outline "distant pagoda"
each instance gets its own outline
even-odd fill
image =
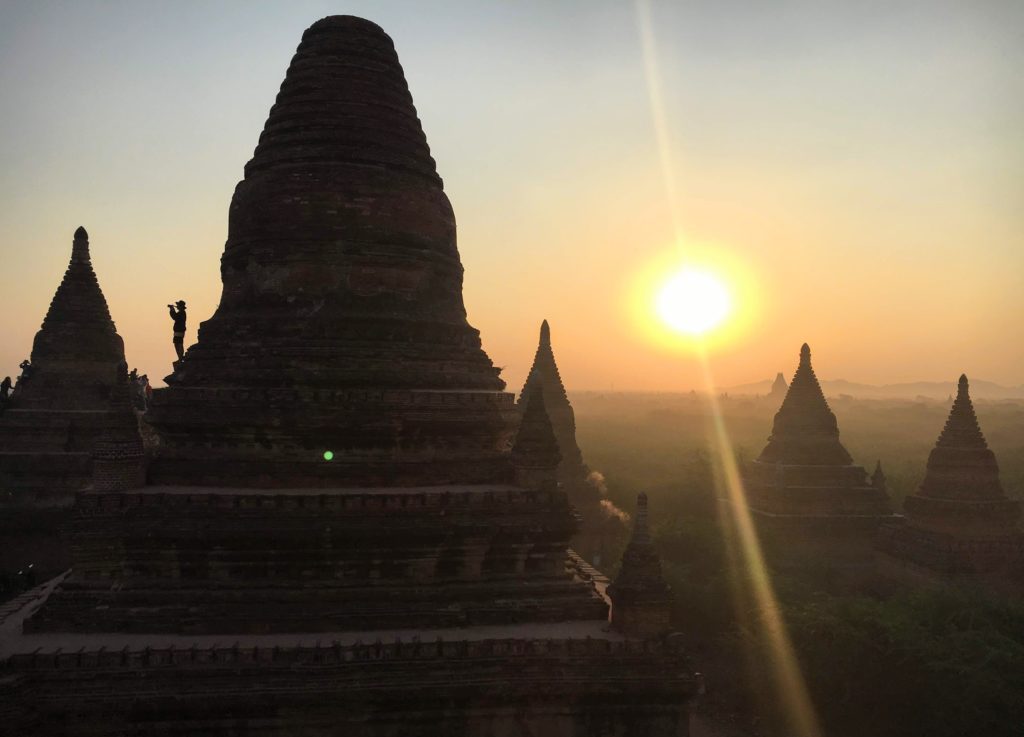
[[[788,386],[785,380],[783,373],[779,371],[771,387],[769,397],[774,398],[782,399],[787,395]]]
[[[150,417],[162,440],[146,485],[139,485],[139,446],[127,439],[96,448],[97,484],[76,498],[73,570],[7,617],[0,633],[0,702],[7,726],[23,734],[351,735],[626,734],[685,737],[696,680],[675,638],[609,629],[609,605],[594,573],[566,550],[575,525],[565,491],[557,484],[561,453],[542,389],[532,388],[517,431],[514,402],[465,317],[453,214],[434,167],[392,41],[377,25],[359,18],[334,15],[306,29],[231,207],[229,235],[221,265],[224,292],[219,308],[154,400]]]
[[[877,540],[886,571],[946,580],[1018,577],[1018,583],[1024,582],[1024,533],[1021,529],[1021,502],[1007,497],[1000,482],[997,462],[980,429],[969,393],[968,379],[963,374],[959,380],[958,391],[945,425],[928,459],[925,477],[916,493],[904,500],[905,520],[882,527]]]
[[[39,568],[68,565],[56,529],[64,510],[69,512],[75,493],[90,481],[92,446],[105,433],[131,431],[137,422],[130,406],[123,341],[116,330],[91,264],[87,231],[80,226],[74,233],[70,262],[33,343],[30,360],[0,418],[0,527],[4,540],[1,564],[23,565],[31,561]]]
[[[575,551],[596,565],[607,563],[607,556],[621,545],[626,529],[620,518],[603,499],[599,489],[590,478],[590,470],[584,461],[576,439],[576,427],[574,411],[569,400],[554,357],[549,324],[545,319],[541,324],[539,341],[534,360],[519,398],[518,407],[524,418],[529,412],[530,397],[537,393],[542,396],[556,436],[561,457],[558,469],[558,479],[579,516],[580,526],[571,543]]]
[[[884,483],[872,483],[864,467],[854,465],[850,455],[840,442],[837,421],[826,400],[812,366],[809,345],[801,346],[799,364],[776,416],[768,443],[758,458],[745,466],[745,483],[748,505],[767,535],[777,532],[777,547],[800,553],[800,542],[824,542],[824,553],[852,559],[854,564],[866,563],[870,558],[870,548],[876,526],[890,515],[890,501]],[[838,541],[843,536],[852,536],[851,546]]]

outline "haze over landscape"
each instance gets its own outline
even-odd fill
[[[1021,14],[1017,3],[789,4],[768,10],[757,3],[444,3],[414,15],[404,3],[377,2],[260,4],[152,3],[93,5],[39,2],[4,6],[0,26],[0,236],[3,244],[0,374],[16,375],[67,262],[73,230],[83,224],[91,234],[93,262],[132,364],[158,382],[173,358],[165,303],[186,298],[190,312],[189,345],[220,299],[218,261],[226,238],[226,208],[299,36],[310,20],[336,11],[362,15],[382,25],[399,46],[420,117],[458,218],[468,316],[512,390],[525,379],[542,317],[551,320],[563,377],[570,389],[673,391],[702,387],[704,378],[693,353],[650,341],[641,322],[657,320],[636,287],[654,264],[691,260],[717,270],[740,310],[709,354],[715,383],[729,388],[792,373],[800,343],[812,344],[819,377],[875,385],[937,380],[950,385],[965,371],[983,398],[982,379],[1018,389],[1024,381],[1020,318],[1024,311],[1024,173]],[[653,34],[641,33],[646,11]]]

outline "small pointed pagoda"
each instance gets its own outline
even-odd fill
[[[1007,497],[1000,482],[998,464],[981,431],[969,393],[968,378],[964,374],[959,378],[958,391],[945,425],[927,461],[925,477],[916,493],[904,500],[905,519],[880,529],[878,545],[886,571],[944,580],[990,578],[1015,578],[1024,562],[1024,533],[1021,529],[1021,502]]]
[[[519,398],[518,409],[524,414],[531,400],[534,387],[540,387],[544,396],[545,404],[557,438],[562,458],[559,468],[559,479],[573,497],[582,490],[597,491],[585,483],[589,473],[576,439],[575,415],[562,381],[552,349],[549,321],[545,320],[541,324],[539,341],[534,360]]]
[[[816,544],[821,542],[826,560],[833,555],[858,565],[870,561],[873,536],[878,524],[890,515],[890,500],[884,485],[873,484],[865,468],[856,464],[840,441],[837,421],[826,400],[812,366],[810,347],[805,343],[801,348],[799,364],[775,418],[771,435],[760,456],[745,466],[745,485],[748,503],[765,536],[784,551],[788,548],[798,560],[806,551],[799,544],[808,541],[817,554]]]
[[[771,398],[781,400],[786,396],[788,389],[787,383],[782,372],[779,372],[773,382],[768,396]]]
[[[604,564],[609,553],[620,545],[626,534],[626,529],[619,515],[612,512],[597,486],[590,478],[590,470],[584,462],[576,437],[575,414],[562,381],[554,356],[549,323],[545,319],[541,324],[539,341],[534,360],[518,401],[518,409],[524,418],[529,415],[533,396],[542,396],[556,437],[561,458],[558,468],[558,480],[578,514],[580,523],[572,542],[573,549],[586,560],[598,565]]]
[[[632,536],[623,555],[619,575],[606,591],[612,603],[611,616],[612,627],[627,634],[649,637],[665,635],[670,629],[670,617],[671,599],[670,590],[662,574],[660,558],[653,544],[649,531],[647,494],[641,492],[638,496]]]
[[[30,359],[0,417],[0,498],[5,522],[20,527],[6,536],[2,564],[26,565],[29,561],[51,567],[66,564],[56,529],[70,508],[76,492],[89,482],[94,441],[105,433],[130,431],[138,426],[129,401],[124,345],[116,330],[91,263],[88,233],[80,226],[74,233],[70,261],[34,341]],[[39,531],[43,538],[24,537],[25,528]]]

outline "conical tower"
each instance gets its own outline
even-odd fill
[[[779,372],[772,384],[769,396],[773,398],[783,399],[787,393],[788,389],[788,385],[785,380],[783,373]]]
[[[574,412],[570,403],[556,364],[552,348],[549,323],[545,319],[541,324],[539,341],[534,360],[520,396],[518,405],[521,412],[525,414],[534,389],[538,387],[542,390],[547,411],[557,439],[562,458],[559,468],[559,479],[567,488],[571,496],[584,483],[590,471],[583,462],[582,454],[576,440],[576,428]]]
[[[666,634],[669,628],[671,598],[669,588],[662,575],[661,562],[650,536],[648,517],[648,500],[645,492],[637,496],[637,505],[632,536],[624,553],[618,578],[608,587],[607,593],[612,602],[611,621],[613,627],[629,634],[640,634],[650,637]]]
[[[998,464],[980,429],[970,397],[967,376],[961,376],[956,397],[945,425],[928,459],[925,477],[916,493],[905,499],[906,524],[889,526],[879,535],[879,547],[891,570],[910,569],[943,579],[1014,575],[1014,568],[1024,564],[1024,534],[1020,529],[1021,503],[1007,497],[1000,483]]]
[[[162,450],[150,473],[155,482],[274,486],[392,483],[401,485],[501,479],[512,471],[501,459],[514,428],[513,400],[466,318],[454,215],[436,169],[391,39],[376,25],[359,19],[331,17],[314,24],[304,34],[230,205],[228,238],[221,261],[223,293],[215,315],[200,326],[198,340],[155,397],[149,419],[162,437]],[[322,463],[327,450],[334,461]]]
[[[864,467],[853,464],[852,458],[840,442],[837,421],[826,400],[812,366],[810,347],[805,343],[801,348],[798,366],[775,418],[768,444],[756,460],[747,464],[744,470],[747,501],[771,550],[771,562],[786,567],[801,567],[821,564],[836,568],[858,569],[870,565],[875,531],[880,523],[891,515],[890,502],[885,486],[873,483]]]
[[[968,378],[963,374],[959,379],[958,392],[945,425],[928,459],[925,477],[916,494],[907,497],[904,505],[910,524],[920,527],[961,536],[1000,537],[1017,528],[1021,514],[1020,503],[1007,498],[1000,482],[997,462],[980,429],[969,393]]]
[[[33,344],[30,363],[19,380],[7,409],[0,417],[0,466],[7,471],[27,460],[38,466],[29,474],[39,480],[22,479],[25,483],[5,475],[4,484],[8,489],[34,487],[35,493],[46,496],[55,493],[65,495],[81,486],[88,465],[78,462],[89,457],[96,437],[102,432],[136,425],[134,415],[124,404],[128,391],[123,341],[117,333],[91,264],[88,233],[80,226],[75,232],[69,264]],[[31,455],[40,453],[61,455],[51,463],[31,461]],[[67,471],[69,479],[58,482],[53,478]]]
[[[839,441],[839,433],[836,419],[828,405],[812,366],[809,346],[805,343],[801,347],[799,364],[780,408],[775,416],[773,428],[768,444],[760,455],[759,460],[766,463],[782,462],[787,465],[849,465],[853,460]]]
[[[11,524],[13,529],[0,531],[5,543],[0,554],[0,567],[21,566],[34,562],[41,575],[69,565],[65,540],[56,533],[70,511],[75,492],[90,483],[93,444],[104,434],[137,432],[137,422],[130,405],[123,342],[118,335],[91,264],[88,234],[81,226],[74,233],[70,261],[34,341],[30,359],[0,419],[0,526]]]

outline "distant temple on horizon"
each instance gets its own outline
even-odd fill
[[[91,263],[88,233],[80,226],[74,233],[69,264],[33,342],[30,359],[7,402],[0,411],[0,527],[3,542],[0,569],[12,570],[32,564],[38,575],[56,575],[70,564],[68,549],[60,534],[62,526],[69,522],[75,493],[88,484],[92,474],[92,455],[97,439],[107,434],[136,432],[138,423],[131,406],[123,341],[114,324]]]
[[[545,319],[541,325],[538,346],[535,357],[519,398],[518,407],[523,414],[527,410],[533,390],[541,389],[562,457],[558,469],[558,479],[580,517],[580,526],[573,540],[573,546],[584,558],[596,565],[607,564],[608,551],[617,545],[626,531],[619,515],[612,513],[600,490],[590,477],[590,470],[584,462],[576,437],[575,415],[557,367],[552,347],[549,323]]]
[[[905,498],[904,519],[881,527],[878,538],[879,557],[883,573],[895,578],[912,582],[933,581],[981,583],[1024,592],[1024,531],[1021,527],[1021,502],[1007,497],[1000,482],[998,464],[981,431],[969,393],[968,378],[962,374],[947,421],[927,461],[925,477],[916,493]]]
[[[619,580],[608,581],[567,549],[576,524],[560,476],[580,481],[586,470],[576,444],[557,436],[573,418],[562,390],[536,379],[524,389],[521,413],[466,318],[454,220],[391,39],[377,25],[357,17],[332,15],[306,29],[230,207],[228,238],[221,261],[221,303],[154,399],[147,417],[161,440],[147,466],[136,435],[111,436],[93,447],[93,483],[75,499],[72,570],[7,606],[0,635],[0,708],[6,728],[33,735],[175,734],[379,737],[398,734],[686,737],[698,680],[668,620],[670,599],[641,514]],[[94,366],[108,402],[125,375],[119,340],[110,325]],[[105,373],[103,361],[116,359],[122,368]]]
[[[875,531],[881,522],[891,517],[890,501],[880,467],[870,479],[864,467],[856,465],[840,441],[837,421],[826,400],[812,366],[809,345],[801,346],[799,364],[775,418],[768,443],[757,459],[746,464],[744,474],[748,505],[776,564],[799,566],[824,564],[844,568],[864,568],[870,566]]]
[[[785,380],[783,373],[779,372],[773,382],[768,397],[775,398],[782,400],[786,395],[788,390],[788,386]]]

